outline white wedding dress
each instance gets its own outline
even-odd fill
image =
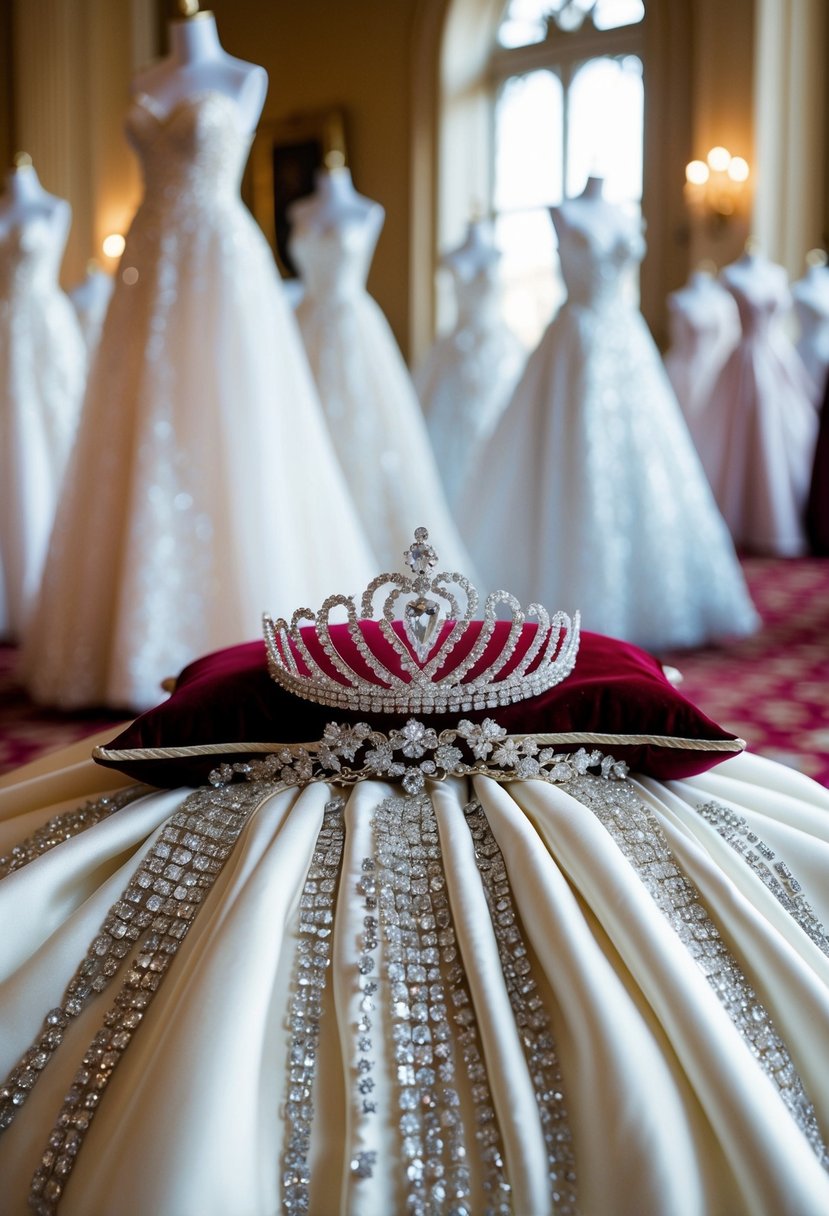
[[[497,261],[493,261],[468,279],[459,274],[454,275],[457,319],[453,330],[435,343],[415,377],[416,389],[427,420],[428,428],[450,506],[456,505],[469,475],[474,477],[481,448],[495,427],[509,400],[526,359],[524,349],[504,321],[501,309],[501,288]]]
[[[72,307],[57,281],[66,233],[56,239],[55,225],[45,217],[34,218],[22,225],[11,225],[0,241],[0,638],[19,640],[36,598],[61,482],[77,422],[86,369],[85,349]]]
[[[797,349],[812,383],[814,404],[820,409],[829,377],[829,266],[822,264],[810,265],[802,278],[793,284],[791,289],[794,307],[799,327]]]
[[[291,254],[301,273],[305,291],[295,311],[334,445],[366,533],[382,565],[395,568],[416,527],[423,526],[441,538],[441,552],[448,569],[470,569],[471,565],[449,511],[423,416],[410,376],[385,316],[364,287],[382,221],[382,209],[376,204],[364,215],[352,212],[323,229],[293,221],[290,243]]]
[[[640,313],[624,299],[624,273],[644,255],[644,243],[637,222],[620,212],[612,227],[574,218],[559,234],[559,255],[569,297],[543,336],[483,454],[459,507],[459,523],[487,586],[506,585],[524,602],[533,600],[581,610],[585,627],[653,649],[693,646],[751,632],[758,624],[728,532],[718,511],[656,347]]]
[[[804,517],[817,437],[818,416],[813,399],[814,390],[802,361],[782,324],[791,304],[786,271],[758,254],[747,254],[722,272],[722,281],[737,301],[742,329],[741,339],[722,369],[700,421],[700,453],[716,497],[736,544],[753,552],[795,557],[807,551]]]
[[[131,226],[84,403],[79,435],[49,552],[40,601],[23,655],[23,680],[36,701],[67,707],[100,704],[144,708],[160,700],[159,682],[197,654],[251,636],[264,609],[282,612],[321,598],[336,566],[346,586],[376,567],[336,461],[296,328],[264,237],[240,199],[237,189],[250,144],[231,96],[205,90],[179,102],[167,117],[155,112],[150,98],[138,98],[127,116],[128,133],[144,166],[145,198]]]
[[[413,795],[382,775],[351,788],[318,783],[283,791],[269,781],[162,791],[134,786],[83,758],[77,746],[0,781],[0,923],[15,926],[0,942],[0,1172],[4,1216],[38,1213],[65,1216],[227,1216],[512,1213],[516,1216],[824,1216],[829,1209],[829,881],[829,794],[806,777],[747,753],[701,776],[670,782],[561,771],[558,782],[453,778]]]
[[[700,445],[696,432],[716,379],[739,337],[739,319],[733,297],[710,275],[697,271],[692,275],[688,285],[668,295],[670,346],[664,357],[665,367],[695,444]]]

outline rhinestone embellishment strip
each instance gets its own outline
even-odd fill
[[[530,1071],[547,1151],[552,1202],[557,1216],[574,1216],[577,1211],[576,1178],[572,1136],[561,1075],[549,1015],[537,990],[502,854],[480,803],[474,799],[465,808],[466,821],[475,845],[475,856],[491,917],[508,994]]]
[[[829,936],[824,925],[802,892],[801,884],[785,863],[778,859],[775,851],[753,831],[744,817],[714,801],[697,806],[697,813],[715,828],[723,838],[744,860],[758,876],[782,906],[823,953],[829,956]]]
[[[290,1215],[309,1212],[309,1158],[314,1109],[312,1091],[317,1062],[323,994],[332,954],[334,909],[344,846],[343,799],[335,798],[326,804],[321,828],[300,898],[299,932],[288,1024],[291,1033],[289,1049],[288,1088],[283,1110],[286,1128],[282,1168],[283,1210]]]
[[[147,785],[134,785],[55,816],[0,858],[0,879],[20,869],[60,844],[76,836],[153,790]]]
[[[456,1079],[453,1040],[458,1044],[470,1086],[488,1216],[501,1216],[511,1211],[501,1139],[482,1055],[474,1012],[460,959],[447,895],[435,814],[428,795],[388,798],[375,811],[376,881],[398,1084],[399,1127],[407,1182],[406,1212],[411,1216],[427,1216],[447,1208],[456,1216],[471,1216],[471,1177]]]
[[[593,811],[634,868],[651,897],[705,977],[756,1060],[777,1089],[783,1101],[824,1167],[829,1169],[829,1153],[822,1137],[815,1111],[787,1049],[769,1015],[710,916],[696,887],[679,868],[656,818],[627,782],[611,785],[588,775],[572,782],[567,791]]]
[[[69,1020],[80,1013],[94,994],[107,988],[134,944],[147,933],[102,1026],[91,1043],[69,1089],[32,1182],[29,1205],[40,1216],[52,1216],[67,1184],[85,1137],[117,1065],[130,1044],[198,912],[263,793],[261,789],[245,787],[219,791],[209,789],[192,793],[168,822],[118,902],[113,906],[100,932],[69,985],[62,1005],[47,1015],[45,1030],[0,1093],[12,1107],[6,1127],[22,1104],[40,1072],[59,1045]]]

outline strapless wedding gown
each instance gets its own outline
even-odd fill
[[[456,279],[458,319],[452,331],[435,343],[415,377],[415,382],[450,506],[456,505],[468,476],[474,476],[481,448],[495,427],[509,400],[526,359],[524,350],[504,321],[500,306],[500,282],[496,267],[484,269],[469,281]]]
[[[334,584],[345,589],[377,568],[340,473],[296,330],[265,239],[239,198],[238,185],[251,142],[230,96],[206,91],[179,103],[167,117],[155,113],[148,98],[135,102],[126,126],[143,166],[146,196],[132,223],[86,396],[78,437],[44,573],[43,591],[23,655],[24,682],[36,701],[68,707],[98,704],[144,708],[160,700],[159,682],[197,654],[252,635],[262,610],[290,611],[299,604],[318,603]]]
[[[753,631],[758,622],[726,527],[720,516],[655,345],[640,313],[625,300],[622,286],[625,272],[645,251],[639,232],[619,232],[607,247],[589,227],[572,228],[560,256],[569,297],[542,338],[482,456],[459,507],[460,527],[488,586],[505,585],[524,603],[532,600],[581,610],[585,627],[652,649],[696,645]]]
[[[0,1126],[0,1186],[4,1216],[38,1213],[65,1216],[299,1216],[484,1213],[539,1216],[824,1216],[829,1209],[829,937],[829,795],[800,774],[746,753],[701,776],[668,783],[563,765],[556,782],[454,778],[411,794],[382,771],[383,747],[376,748],[377,778],[351,788],[322,783],[284,790],[266,780],[192,790],[149,790],[81,759],[79,745],[0,782],[0,923],[15,928],[0,935]],[[416,763],[429,744],[410,730],[402,765]],[[346,763],[347,736],[328,732],[332,753]]]
[[[791,557],[807,552],[804,518],[817,437],[818,415],[813,400],[814,389],[802,361],[782,324],[791,301],[785,269],[763,262],[763,273],[753,281],[733,280],[727,267],[722,277],[737,302],[742,329],[741,340],[721,370],[699,423],[700,453],[718,503],[736,543],[750,551]]]
[[[291,236],[290,252],[301,272],[305,291],[295,311],[335,447],[365,531],[384,569],[396,569],[416,527],[425,526],[438,542],[447,569],[469,571],[472,565],[451,517],[415,390],[387,320],[364,287],[377,236],[376,224],[360,218],[320,231],[295,226]]]
[[[86,358],[82,338],[71,304],[57,283],[62,244],[56,246],[54,230],[45,219],[34,219],[22,226],[12,226],[0,241],[0,638],[17,640],[24,629],[37,594],[60,485],[74,435],[86,371]]]

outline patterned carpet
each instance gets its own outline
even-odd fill
[[[728,647],[659,656],[683,672],[682,692],[710,716],[748,741],[750,749],[795,767],[829,787],[829,559],[778,560],[750,558],[743,563],[747,579],[764,623],[762,630],[752,638]],[[14,678],[15,649],[0,645],[0,773],[33,759],[42,753],[73,742],[123,720],[124,714],[109,714],[105,711],[67,714],[38,710],[26,697]]]

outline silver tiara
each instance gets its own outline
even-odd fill
[[[416,529],[414,542],[402,555],[415,577],[394,573],[381,574],[367,585],[358,610],[356,599],[336,594],[325,599],[317,613],[300,607],[288,621],[263,616],[270,674],[282,687],[304,699],[342,709],[393,713],[466,711],[507,705],[539,694],[563,680],[574,668],[579,642],[579,612],[571,619],[562,611],[551,616],[541,605],[531,603],[525,614],[515,596],[499,590],[486,597],[482,622],[473,621],[480,597],[474,587],[461,573],[431,573],[438,560],[425,528]],[[447,666],[448,658],[470,627],[480,629],[470,650],[455,666]],[[481,662],[498,626],[498,607],[507,609],[510,623],[500,621],[505,638],[483,668]],[[523,629],[529,616],[538,624],[529,643]],[[331,623],[331,612],[345,608],[347,623]],[[374,617],[375,596],[384,593],[380,617]],[[355,649],[361,660],[362,673],[354,668]]]

